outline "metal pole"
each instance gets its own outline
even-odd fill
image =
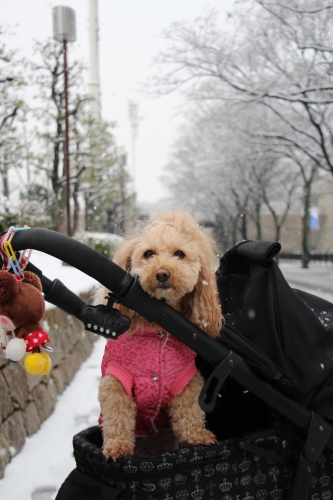
[[[66,181],[66,200],[67,222],[67,235],[72,236],[71,232],[70,199],[70,173],[69,150],[69,131],[68,108],[68,78],[67,55],[67,42],[65,39],[63,42],[64,64],[64,86],[65,108],[65,130],[64,153],[64,161]]]
[[[126,215],[125,208],[125,170],[126,160],[126,156],[125,154],[120,156],[121,179],[120,185],[121,189],[121,222],[120,224],[121,234],[124,234],[126,225],[125,224],[125,213]]]

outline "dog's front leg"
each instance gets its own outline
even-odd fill
[[[107,375],[101,379],[99,390],[99,400],[103,417],[103,437],[104,441],[103,452],[107,460],[110,456],[114,461],[120,456],[133,455],[135,442],[135,424],[136,406],[133,400],[125,391],[120,381],[111,375]]]
[[[169,406],[169,412],[171,419],[172,428],[175,435],[181,442],[190,445],[210,445],[216,442],[216,437],[212,432],[205,428],[205,413],[200,407],[198,401],[199,396],[204,383],[203,376],[198,372],[184,389],[184,390],[170,399]]]

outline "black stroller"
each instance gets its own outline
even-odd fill
[[[200,404],[207,413],[208,426],[218,437],[217,443],[209,447],[197,446],[159,455],[139,457],[121,457],[115,462],[105,460],[101,450],[102,440],[99,427],[92,427],[74,436],[73,443],[77,467],[64,482],[57,495],[57,500],[102,500],[106,499],[161,500],[286,500],[330,500],[333,496],[333,437],[330,422],[333,416],[333,304],[301,291],[291,289],[284,279],[274,259],[280,249],[279,243],[246,241],[235,246],[222,257],[217,279],[222,307],[226,322],[219,341],[213,340],[163,302],[151,298],[143,292],[137,280],[104,257],[77,241],[49,230],[31,229],[14,234],[12,244],[15,251],[32,248],[45,252],[74,266],[112,290],[115,298],[150,321],[156,322],[197,352],[199,367],[207,381],[200,397]],[[57,280],[51,281],[30,263],[27,268],[40,276],[46,300],[83,321],[87,329],[98,333],[100,325],[107,326],[110,320],[109,311],[87,305]]]

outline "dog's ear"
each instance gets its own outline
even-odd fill
[[[212,272],[208,263],[201,263],[203,264],[200,272],[198,282],[194,290],[194,295],[193,312],[197,316],[200,323],[200,327],[211,337],[217,337],[220,333],[222,327],[223,319],[218,293],[215,274]]]
[[[113,262],[120,266],[123,269],[128,272],[132,271],[131,270],[131,258],[133,251],[135,247],[139,242],[139,238],[134,238],[136,239],[129,240],[124,243],[119,249],[116,253],[113,259]]]
[[[223,319],[221,307],[219,300],[215,275],[212,270],[210,262],[204,258],[202,258],[201,269],[197,283],[193,291],[185,296],[182,301],[182,314],[213,338],[217,337],[220,333],[224,319]]]

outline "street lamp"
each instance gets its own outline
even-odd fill
[[[69,153],[69,134],[68,111],[68,78],[67,55],[67,42],[73,42],[76,40],[75,19],[75,11],[69,7],[61,6],[53,7],[53,36],[55,40],[63,43],[64,65],[64,86],[65,108],[65,130],[64,153],[64,161],[66,181],[66,199],[67,221],[67,232],[68,236],[72,236],[70,214],[70,176]]]

